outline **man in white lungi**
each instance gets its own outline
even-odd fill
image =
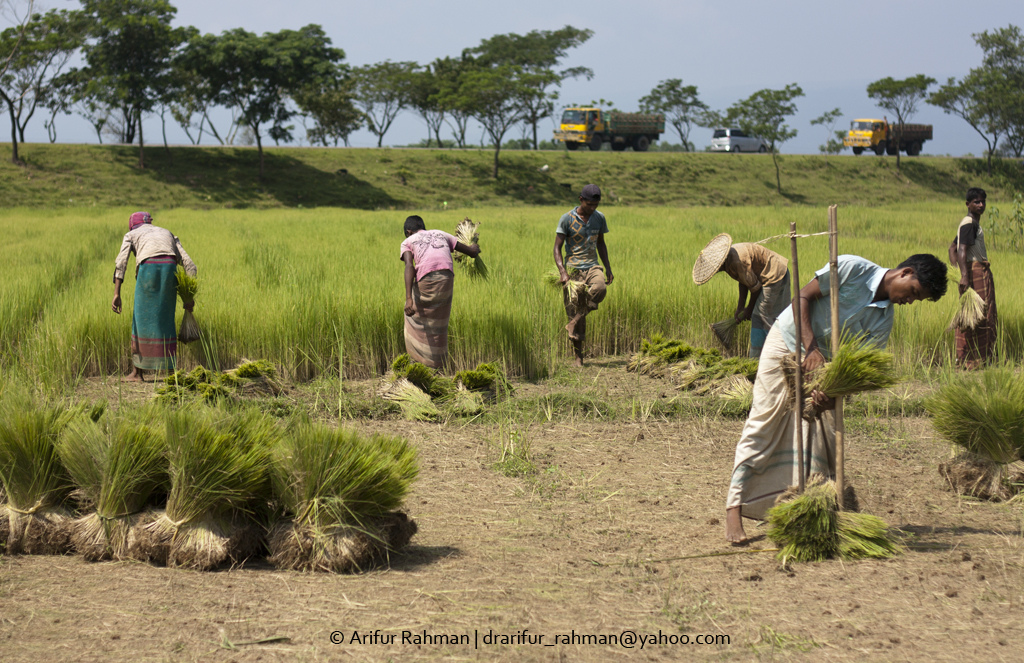
[[[736,449],[734,466],[727,501],[726,539],[735,545],[747,541],[741,517],[762,519],[780,494],[800,481],[794,427],[802,420],[788,391],[782,361],[796,352],[797,330],[791,305],[779,316],[768,335],[761,356],[753,394],[753,404]],[[944,295],[947,287],[945,264],[932,254],[918,254],[910,257],[894,269],[886,269],[858,256],[844,255],[838,258],[839,292],[840,296],[839,317],[842,333],[865,336],[882,348],[886,345],[892,329],[895,304],[906,304],[925,299],[936,301]],[[801,306],[800,337],[803,353],[803,369],[808,375],[824,364],[829,354],[831,335],[830,270],[826,264],[800,292]],[[810,395],[823,414],[812,426],[803,420],[805,476],[811,473],[833,476],[835,471],[834,422],[830,412],[835,402],[816,391]]]

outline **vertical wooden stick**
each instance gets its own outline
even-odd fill
[[[832,355],[838,350],[841,340],[839,313],[838,239],[837,218],[837,205],[833,205],[828,208],[829,220],[830,280],[831,319],[832,335]],[[836,484],[839,497],[839,509],[843,510],[843,500],[845,481],[844,416],[844,399],[840,396],[836,402],[834,414],[835,419],[836,475]]]
[[[793,298],[792,303],[796,335],[795,403],[795,412],[796,422],[795,429],[798,466],[799,464],[798,491],[802,494],[805,487],[805,474],[802,424],[803,420],[802,350],[802,323],[800,301],[801,282],[799,278],[796,230],[796,223],[792,221],[790,225],[791,241],[791,268],[793,288]]]

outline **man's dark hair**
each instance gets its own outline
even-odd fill
[[[423,219],[417,215],[413,215],[406,218],[404,225],[404,231],[412,233],[421,230],[425,230],[425,225]]]
[[[980,199],[983,200],[987,199],[987,195],[984,189],[977,187],[972,187],[967,190],[966,195],[966,202],[971,202],[971,201]]]
[[[938,301],[945,293],[947,289],[947,266],[938,258],[931,254],[916,254],[911,256],[898,265],[897,270],[908,266],[914,270],[917,280],[929,292],[931,301]]]

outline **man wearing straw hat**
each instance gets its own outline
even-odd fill
[[[795,322],[792,306],[786,308],[768,334],[760,360],[753,392],[753,404],[736,448],[734,464],[727,500],[726,539],[735,545],[747,541],[741,517],[762,519],[777,497],[799,481],[801,471],[805,477],[815,472],[830,477],[835,471],[834,419],[828,411],[811,423],[803,420],[788,386],[785,365],[796,351],[798,339],[805,352],[802,368],[808,375],[823,365],[830,351],[831,325],[830,297],[831,293],[830,270],[827,264],[800,292],[800,323]],[[858,256],[842,255],[838,257],[839,303],[839,324],[843,333],[864,337],[882,349],[887,343],[894,320],[894,304],[907,304],[923,299],[939,300],[946,292],[946,265],[930,253],[910,256],[895,269],[886,269]],[[805,468],[799,467],[795,436],[797,422],[802,422]],[[818,390],[810,395],[819,410],[832,410],[836,404]]]
[[[749,357],[759,358],[769,331],[777,318],[789,304],[789,278],[788,263],[785,258],[760,244],[750,243],[733,244],[730,234],[722,233],[712,239],[699,255],[693,269],[693,280],[698,286],[708,282],[717,272],[725,272],[739,283],[739,301],[731,324],[727,326],[732,328],[747,319],[751,320]],[[731,337],[723,337],[716,326],[712,324],[712,330],[725,345],[731,345]]]
[[[595,184],[588,184],[581,190],[578,206],[562,216],[557,227],[554,248],[554,259],[563,288],[564,305],[569,320],[566,329],[573,345],[576,367],[583,367],[583,344],[586,333],[586,316],[596,310],[606,295],[606,288],[614,279],[604,238],[609,229],[604,215],[596,209],[601,199],[601,189]],[[570,279],[586,284],[586,294],[573,302],[565,285]],[[562,246],[566,246],[566,259],[563,265]],[[598,265],[598,256],[604,266],[604,272]]]

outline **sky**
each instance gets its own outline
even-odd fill
[[[318,23],[354,67],[388,60],[427,63],[444,56],[454,56],[494,35],[556,29],[566,25],[593,30],[594,37],[568,54],[563,66],[586,66],[594,70],[594,78],[564,81],[558,104],[584,103],[598,99],[611,100],[620,110],[638,110],[638,100],[664,79],[677,78],[697,87],[700,99],[719,111],[759,90],[798,83],[806,95],[796,100],[798,111],[788,122],[798,135],[780,147],[783,153],[815,153],[827,137],[825,128],[810,125],[810,120],[837,106],[844,112],[836,128],[848,128],[851,119],[884,115],[865,94],[868,83],[887,76],[899,79],[923,73],[941,82],[963,75],[981,63],[981,52],[971,35],[1013,24],[1024,27],[1024,1],[1012,0],[860,0],[840,3],[817,0],[738,1],[650,0],[587,0],[583,2],[536,0],[497,3],[478,0],[391,0],[383,2],[326,2],[322,0],[170,0],[178,10],[175,25],[191,25],[208,34],[241,27],[258,34]],[[934,140],[924,145],[924,154],[981,155],[986,143],[963,121],[923,102],[912,121],[934,124]],[[384,137],[385,145],[408,145],[426,138],[426,126],[413,111],[404,111]],[[59,142],[96,142],[91,127],[77,115],[57,119]],[[694,128],[690,138],[699,151],[711,142],[711,129]],[[353,147],[376,146],[376,137],[363,129],[350,137]],[[25,136],[30,142],[47,140],[41,119],[33,120]],[[168,121],[168,140],[173,144],[188,143],[183,131]],[[44,8],[75,8],[79,4],[71,0],[39,0]],[[160,136],[160,119],[146,119],[146,139]],[[474,126],[466,138],[479,144],[483,130]],[[544,138],[557,127],[548,119],[539,127]],[[678,136],[666,132],[669,142],[679,143]],[[217,123],[227,125],[226,113]]]

